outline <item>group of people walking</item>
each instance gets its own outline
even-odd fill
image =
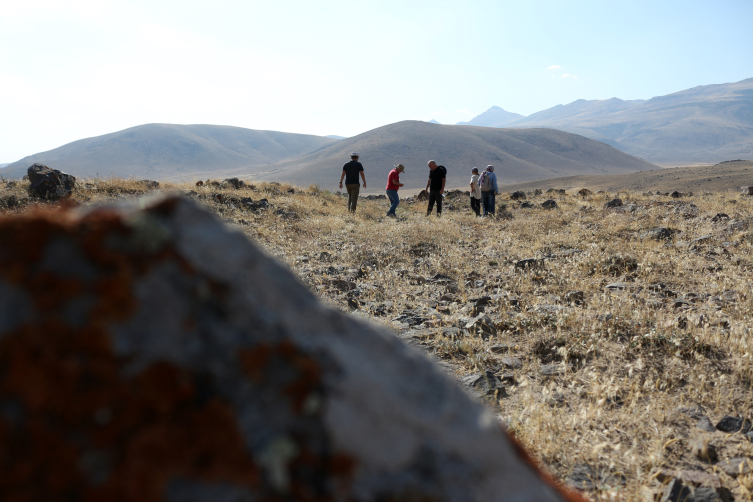
[[[499,192],[494,167],[490,164],[480,176],[478,168],[474,167],[471,172],[470,189],[470,205],[476,216],[482,216],[481,210],[483,206],[483,216],[495,215],[495,199]],[[359,153],[353,152],[350,161],[344,165],[339,185],[342,190],[344,179],[348,197],[348,208],[351,213],[355,213],[361,185],[359,181],[359,174],[363,184],[363,188],[367,188],[363,165],[358,161]],[[428,196],[428,204],[426,216],[431,214],[436,204],[437,217],[441,215],[446,180],[447,170],[444,166],[437,164],[434,160],[430,160],[427,164],[430,170],[425,192]],[[405,168],[402,164],[398,164],[390,172],[387,179],[386,194],[391,204],[386,216],[394,218],[400,201],[398,190],[405,185],[400,182],[400,175],[405,172]]]

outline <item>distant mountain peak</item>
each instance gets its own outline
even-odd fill
[[[467,125],[487,127],[504,127],[520,119],[526,118],[524,116],[516,113],[509,112],[498,106],[492,106],[491,108],[467,122],[460,122],[456,125]]]
[[[436,124],[440,124],[439,122],[433,119],[427,122],[429,123]]]

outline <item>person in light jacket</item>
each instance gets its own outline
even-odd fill
[[[472,175],[470,183],[470,202],[471,208],[477,216],[481,216],[480,212],[481,200],[482,197],[478,181],[479,181],[479,170],[475,166],[472,170]]]

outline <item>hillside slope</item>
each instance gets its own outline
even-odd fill
[[[604,190],[611,192],[624,191],[655,191],[670,192],[675,191],[701,193],[710,192],[723,193],[727,192],[740,193],[740,187],[753,185],[753,161],[727,161],[711,166],[701,166],[683,167],[616,175],[568,176],[506,185],[500,189],[508,193],[516,190],[529,191],[538,188],[544,190],[551,188],[570,190],[587,188],[593,191]]]
[[[734,83],[701,86],[644,101],[624,101],[616,98],[590,101],[579,100],[567,105],[559,105],[513,122],[507,127],[547,127],[574,133],[605,142],[626,152],[656,163],[673,164],[704,162],[718,162],[729,158],[753,158],[753,78]]]
[[[29,166],[37,162],[42,163],[80,177],[111,176],[182,180],[193,177],[196,172],[211,172],[253,165],[267,165],[339,141],[334,139],[317,136],[270,131],[261,131],[229,126],[201,125],[147,124],[105,135],[79,140],[49,151],[29,156],[2,169],[5,177],[22,177]]]
[[[432,124],[419,121],[404,121],[378,128],[291,160],[280,163],[256,174],[255,178],[265,180],[286,181],[302,186],[318,184],[323,188],[335,188],[341,172],[341,166],[348,160],[350,152],[357,151],[365,168],[369,191],[383,191],[388,171],[397,163],[406,165],[406,172],[401,178],[407,189],[424,187],[428,176],[427,160],[433,159],[448,168],[447,186],[465,186],[473,166],[483,169],[488,164],[494,164],[498,178],[515,182],[578,174],[611,174],[656,169],[654,165],[626,154],[605,144],[576,135],[549,129],[503,129]],[[245,170],[236,170],[233,174],[242,175]]]

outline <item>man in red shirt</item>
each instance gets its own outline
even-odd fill
[[[399,176],[405,169],[402,164],[398,164],[389,174],[386,189],[386,193],[391,203],[391,205],[386,216],[396,218],[396,214],[395,212],[400,200],[398,195],[398,191],[400,187],[404,186],[404,184],[400,183]]]

